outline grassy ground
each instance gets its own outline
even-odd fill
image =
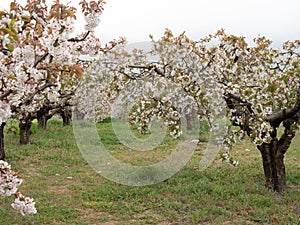
[[[138,187],[124,186],[109,181],[103,178],[92,169],[82,157],[76,145],[71,127],[62,127],[61,122],[56,120],[51,120],[47,131],[37,130],[36,124],[33,125],[32,144],[27,146],[18,146],[18,136],[13,133],[7,134],[6,141],[7,159],[20,174],[25,181],[21,188],[23,193],[35,199],[38,214],[26,217],[22,217],[9,206],[14,199],[0,197],[0,224],[81,224],[102,224],[106,225],[117,224],[235,224],[267,224],[298,225],[300,217],[300,135],[296,137],[292,146],[286,156],[287,179],[289,188],[284,195],[280,195],[264,188],[264,180],[260,156],[254,146],[246,141],[236,146],[234,154],[239,161],[239,166],[235,167],[222,163],[217,159],[209,168],[202,172],[197,171],[197,166],[201,157],[201,149],[205,148],[205,144],[200,146],[189,163],[178,173],[173,177],[161,183],[152,186]],[[170,148],[175,142],[168,140],[155,152],[137,153],[125,150],[112,133],[109,123],[101,123],[99,127],[103,142],[117,158],[138,165],[157,161],[169,154]]]

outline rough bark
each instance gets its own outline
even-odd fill
[[[64,107],[66,108],[61,109],[60,114],[63,120],[63,126],[67,126],[71,125],[72,117],[72,112],[70,108],[68,107]]]
[[[284,161],[284,156],[288,149],[291,144],[292,140],[295,136],[296,133],[293,125],[298,122],[298,118],[294,118],[292,119],[288,119],[283,122],[284,132],[281,136],[279,140],[276,137],[277,133],[275,127],[272,136],[272,141],[269,143],[265,143],[257,147],[260,151],[262,156],[264,172],[266,181],[266,187],[275,190],[273,191],[283,192],[286,188],[286,177]]]
[[[258,147],[260,151],[262,156],[263,166],[266,182],[266,187],[275,191],[282,192],[286,189],[286,177],[284,161],[284,154],[281,150],[281,148],[277,140],[275,140],[270,143],[265,143]]]
[[[5,159],[5,155],[4,140],[4,128],[6,124],[4,123],[3,122],[0,126],[0,160],[4,160]]]
[[[21,145],[25,145],[30,144],[30,136],[31,132],[30,130],[32,122],[31,120],[22,120],[22,122],[21,120],[19,124],[20,134],[20,139],[19,141]]]
[[[46,114],[42,112],[38,112],[37,115],[38,125],[38,129],[46,129],[47,127],[47,123],[48,119]]]
[[[47,124],[48,120],[50,120],[55,114],[60,113],[60,109],[55,106],[47,106],[41,109],[37,112],[38,128],[41,129],[47,129]]]

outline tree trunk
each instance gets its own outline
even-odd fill
[[[271,141],[271,143],[265,143],[259,146],[258,147],[261,153],[262,157],[264,172],[266,181],[266,187],[275,191],[282,192],[286,189],[286,177],[284,161],[284,152],[281,147],[282,147],[277,139]]]
[[[48,116],[49,112],[44,110],[39,110],[41,111],[37,112],[38,128],[39,129],[46,129],[47,127],[47,123],[49,115]]]
[[[20,144],[22,145],[26,145],[30,143],[30,132],[31,132],[30,130],[32,122],[31,120],[22,120],[22,122],[21,120],[19,124],[20,132]]]
[[[71,124],[72,118],[72,112],[70,108],[67,107],[63,108],[60,112],[60,114],[63,120],[63,126],[69,126]]]
[[[47,119],[45,115],[41,115],[43,116],[37,117],[38,123],[38,129],[42,129],[46,130],[47,128]]]
[[[0,160],[4,160],[5,159],[5,155],[4,142],[4,128],[6,124],[7,123],[2,123],[0,126]]]

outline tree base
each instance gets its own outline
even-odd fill
[[[283,192],[286,188],[286,177],[284,161],[284,154],[281,150],[280,146],[277,140],[274,140],[270,143],[265,143],[257,147],[260,151],[262,156],[264,172],[265,176],[266,182],[265,186],[268,188],[278,192]]]
[[[19,141],[21,145],[25,145],[30,144],[30,136],[31,132],[30,130],[32,122],[31,120],[29,121],[20,121],[19,125],[20,133],[20,137]]]

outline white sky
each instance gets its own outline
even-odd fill
[[[125,36],[130,43],[145,41],[149,41],[148,34],[153,34],[156,39],[162,35],[166,27],[170,28],[176,35],[184,31],[193,39],[198,39],[210,33],[215,33],[217,29],[224,28],[227,33],[245,36],[250,40],[259,35],[265,36],[273,40],[277,45],[286,40],[300,39],[300,0],[106,0],[107,3],[102,17],[101,22],[95,32],[101,39],[103,43],[120,36]],[[7,8],[9,4],[10,0],[0,0],[0,8]],[[80,17],[76,31],[83,30],[84,19]],[[75,4],[81,0],[69,0]],[[23,3],[27,0],[19,0]]]

